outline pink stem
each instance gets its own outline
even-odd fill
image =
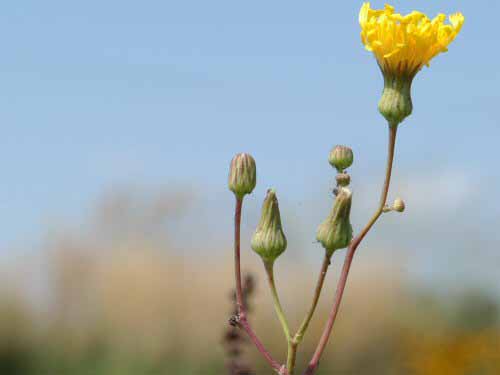
[[[281,375],[288,375],[287,370],[275,360],[264,346],[255,333],[247,319],[246,309],[244,304],[242,284],[241,280],[240,241],[241,216],[243,199],[237,197],[236,200],[234,238],[235,268],[236,291],[238,314],[238,323],[245,331],[258,350],[273,369],[277,371]]]
[[[347,251],[344,263],[334,299],[333,305],[326,325],[315,352],[304,374],[305,375],[311,375],[315,374],[321,357],[325,349],[332,331],[334,323],[338,313],[346,285],[349,272],[355,252],[359,245],[383,212],[387,199],[391,176],[394,157],[395,145],[397,130],[397,126],[389,126],[389,133],[388,156],[384,185],[382,189],[381,197],[378,209],[365,227],[356,238],[353,239]]]

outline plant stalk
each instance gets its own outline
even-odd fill
[[[289,344],[288,348],[287,367],[290,375],[294,373],[295,368],[296,356],[298,347],[301,342],[306,331],[313,316],[319,300],[328,268],[331,263],[331,256],[328,256],[325,252],[325,255],[320,272],[316,286],[315,291],[311,305],[299,328]]]
[[[384,183],[378,208],[363,230],[352,240],[348,248],[341,273],[329,318],[314,354],[304,374],[305,375],[314,375],[319,365],[319,361],[326,347],[341,303],[347,280],[354,255],[359,245],[383,212],[384,207],[386,203],[390,184],[394,157],[397,131],[398,126],[393,124],[389,124],[389,134],[387,162]]]
[[[273,302],[274,307],[279,320],[288,343],[291,339],[291,337],[289,325],[281,304],[280,301],[275,284],[274,275],[274,262],[268,262],[264,261],[264,264],[267,275],[268,281],[272,296]]]
[[[293,375],[293,366],[291,360],[294,354],[294,350],[292,344],[292,339],[288,322],[280,301],[275,284],[274,275],[274,261],[270,262],[264,261],[264,264],[267,275],[268,281],[272,296],[273,302],[274,307],[279,320],[287,342],[287,364],[286,368],[289,375]]]
[[[329,267],[331,263],[331,257],[325,251],[325,256],[322,265],[321,269],[316,286],[315,291],[311,305],[300,327],[295,335],[293,340],[298,344],[301,342],[306,331],[313,316],[319,300],[323,286],[326,275]]]

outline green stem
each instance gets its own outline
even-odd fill
[[[293,375],[293,369],[295,360],[295,356],[296,348],[293,343],[288,322],[280,302],[279,298],[275,284],[274,275],[274,261],[264,261],[264,264],[268,278],[268,281],[272,296],[274,307],[277,315],[280,322],[287,341],[287,362],[286,369],[288,375]]]
[[[264,261],[264,264],[267,275],[268,281],[272,296],[275,310],[282,327],[283,331],[288,342],[292,341],[291,340],[289,325],[280,302],[276,288],[274,278],[274,262],[270,262]]]
[[[288,343],[287,365],[288,373],[289,375],[293,375],[294,374],[296,358],[298,343],[294,342],[294,340],[290,340]]]
[[[311,305],[306,315],[303,320],[301,325],[292,339],[288,346],[287,368],[290,374],[293,374],[295,369],[296,355],[298,347],[301,342],[306,331],[313,316],[319,300],[328,268],[331,263],[331,256],[325,253],[325,255],[321,269],[316,286],[315,291]]]
[[[315,291],[311,305],[300,327],[294,337],[294,341],[298,344],[301,342],[306,331],[313,316],[320,297],[324,282],[327,272],[328,268],[331,263],[331,256],[325,253],[325,255],[321,269],[318,279]]]

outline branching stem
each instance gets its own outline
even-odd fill
[[[386,203],[390,184],[395,148],[397,129],[397,125],[390,124],[389,129],[388,153],[384,184],[382,190],[379,205],[376,211],[365,227],[352,241],[348,248],[334,299],[333,305],[326,325],[315,352],[304,374],[305,375],[314,375],[319,365],[319,361],[326,347],[339,309],[345,288],[349,272],[355,252],[359,245],[383,212],[384,207]]]
[[[316,286],[315,291],[311,305],[300,327],[294,337],[294,340],[297,344],[301,342],[306,331],[313,316],[320,297],[327,271],[331,263],[331,257],[325,251],[325,256],[322,265],[321,269]]]
[[[327,271],[331,263],[331,256],[325,253],[325,255],[314,293],[313,298],[311,305],[298,330],[289,343],[288,347],[287,368],[289,372],[289,375],[293,375],[295,368],[296,356],[298,347],[301,342],[306,331],[313,316],[320,297]]]

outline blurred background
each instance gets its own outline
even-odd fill
[[[309,303],[324,252],[314,241],[316,227],[331,210],[334,175],[326,157],[334,144],[349,144],[355,151],[355,163],[351,169],[353,196],[352,226],[359,231],[377,205],[385,160],[386,126],[376,107],[383,81],[373,58],[361,45],[357,20],[361,2],[236,2],[92,0],[81,2],[27,0],[1,4],[0,115],[0,374],[118,374],[122,375],[163,374],[204,375],[226,374],[227,319],[231,316],[233,195],[226,188],[229,161],[236,152],[251,152],[258,163],[258,186],[245,203],[243,222],[243,268],[255,278],[255,291],[250,297],[254,327],[277,358],[284,360],[285,344],[272,310],[261,264],[248,246],[267,187],[277,188],[289,248],[277,263],[277,281],[283,304],[296,328]],[[321,374],[500,374],[500,203],[495,197],[500,188],[498,168],[500,59],[497,27],[498,1],[435,1],[394,1],[397,11],[406,13],[416,8],[429,14],[463,12],[467,21],[448,53],[439,56],[417,76],[414,85],[414,114],[401,125],[390,201],[400,195],[408,204],[404,215],[384,215],[357,254],[333,337],[321,365]],[[336,252],[322,300],[298,358],[302,365],[309,359],[324,323],[345,253]],[[257,374],[272,373],[250,345],[245,345],[245,358]],[[383,1],[372,1],[372,7],[383,7]]]

